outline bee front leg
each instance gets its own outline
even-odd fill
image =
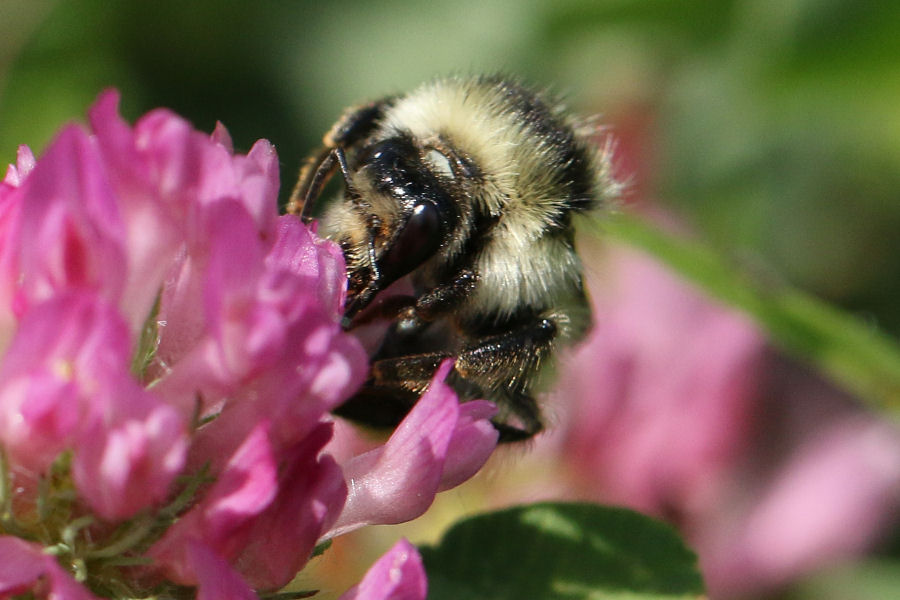
[[[452,279],[448,282],[432,289],[418,297],[413,305],[407,307],[398,314],[396,329],[400,335],[406,335],[417,332],[425,325],[446,314],[451,312],[459,306],[467,299],[475,288],[477,281],[477,274],[470,269],[463,269]]]

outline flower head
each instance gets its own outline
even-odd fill
[[[408,419],[430,422],[428,431],[409,425],[374,457],[340,464],[325,451],[334,429],[328,412],[348,398],[364,380],[368,360],[359,342],[339,327],[346,285],[342,251],[319,238],[295,217],[277,215],[278,161],[272,144],[259,140],[246,155],[235,154],[224,126],[207,136],[170,111],[155,110],[130,127],[118,116],[116,93],[106,92],[90,111],[90,127],[67,125],[37,161],[24,146],[0,185],[0,497],[6,515],[0,540],[0,595],[28,591],[62,598],[137,597],[195,586],[200,598],[254,598],[254,590],[279,590],[306,564],[318,540],[341,523],[394,522],[419,515],[437,491],[458,484],[478,470],[496,443],[489,407],[478,401],[462,407],[439,379]],[[393,498],[413,497],[414,505],[388,515],[377,505],[348,493],[347,482],[365,481],[370,488],[390,489]],[[403,472],[401,454],[417,447],[422,459]]]

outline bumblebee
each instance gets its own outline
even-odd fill
[[[620,191],[611,174],[609,152],[597,145],[595,128],[574,119],[558,104],[510,79],[497,76],[439,78],[405,95],[391,96],[347,110],[324,138],[324,146],[305,163],[287,209],[310,222],[314,206],[331,176],[340,171],[344,183],[342,195],[326,209],[320,220],[320,233],[340,244],[347,264],[348,292],[343,325],[350,330],[379,322],[388,326],[373,352],[368,380],[358,393],[335,411],[338,415],[376,427],[394,427],[415,403],[443,359],[455,357],[455,366],[447,380],[463,401],[481,397],[495,402],[500,410],[494,420],[502,442],[528,439],[544,428],[534,393],[557,348],[582,338],[591,320],[583,284],[581,263],[575,249],[573,218],[609,204]]]

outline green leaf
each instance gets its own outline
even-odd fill
[[[634,217],[622,214],[603,223],[604,233],[647,252],[713,296],[744,311],[754,318],[783,349],[809,361],[834,382],[867,403],[872,408],[900,416],[900,349],[895,340],[831,305],[784,283],[755,279],[700,242],[679,238],[643,222]]]
[[[533,600],[627,599],[634,600],[700,598],[703,594],[703,584],[696,565],[696,558],[669,526],[629,510],[588,504],[542,503],[508,509],[471,518],[456,524],[446,533],[438,546],[421,550],[428,576],[430,600],[498,600],[527,598]]]

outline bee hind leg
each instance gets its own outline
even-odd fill
[[[455,367],[446,381],[455,390],[462,401],[484,398],[496,403],[500,412],[493,422],[500,435],[500,442],[513,442],[531,438],[543,429],[539,406],[529,391],[543,360],[549,353],[556,335],[556,325],[552,320],[541,318],[508,332],[484,337],[467,346],[457,358]],[[427,387],[440,362],[452,356],[444,351],[379,359],[373,362],[369,380],[357,394],[336,410],[335,414],[375,427],[385,428],[397,426]]]
[[[388,430],[395,428],[411,410],[426,388],[436,367],[427,371],[422,369],[430,361],[419,355],[379,361],[381,374],[377,379],[371,379],[365,384],[349,399],[332,412],[336,415],[375,429]],[[502,421],[495,420],[491,422],[499,434],[498,441],[502,443],[526,440],[540,432],[543,427],[539,417],[539,410],[533,397],[521,392],[508,392],[502,403],[515,407],[515,424],[509,419]],[[447,383],[463,398],[473,399],[483,396],[480,389],[453,370],[448,377]],[[419,377],[416,381],[410,379],[411,371],[415,371]],[[394,373],[390,376],[385,374],[386,369]],[[398,376],[401,372],[406,374],[402,377]]]
[[[474,383],[487,393],[482,396],[497,403],[499,413],[493,423],[500,433],[500,442],[513,442],[531,438],[543,429],[540,407],[530,391],[545,360],[550,354],[557,334],[557,327],[554,321],[548,318],[536,318],[508,332],[484,337],[469,346],[461,353],[456,363],[455,372],[463,379]]]

